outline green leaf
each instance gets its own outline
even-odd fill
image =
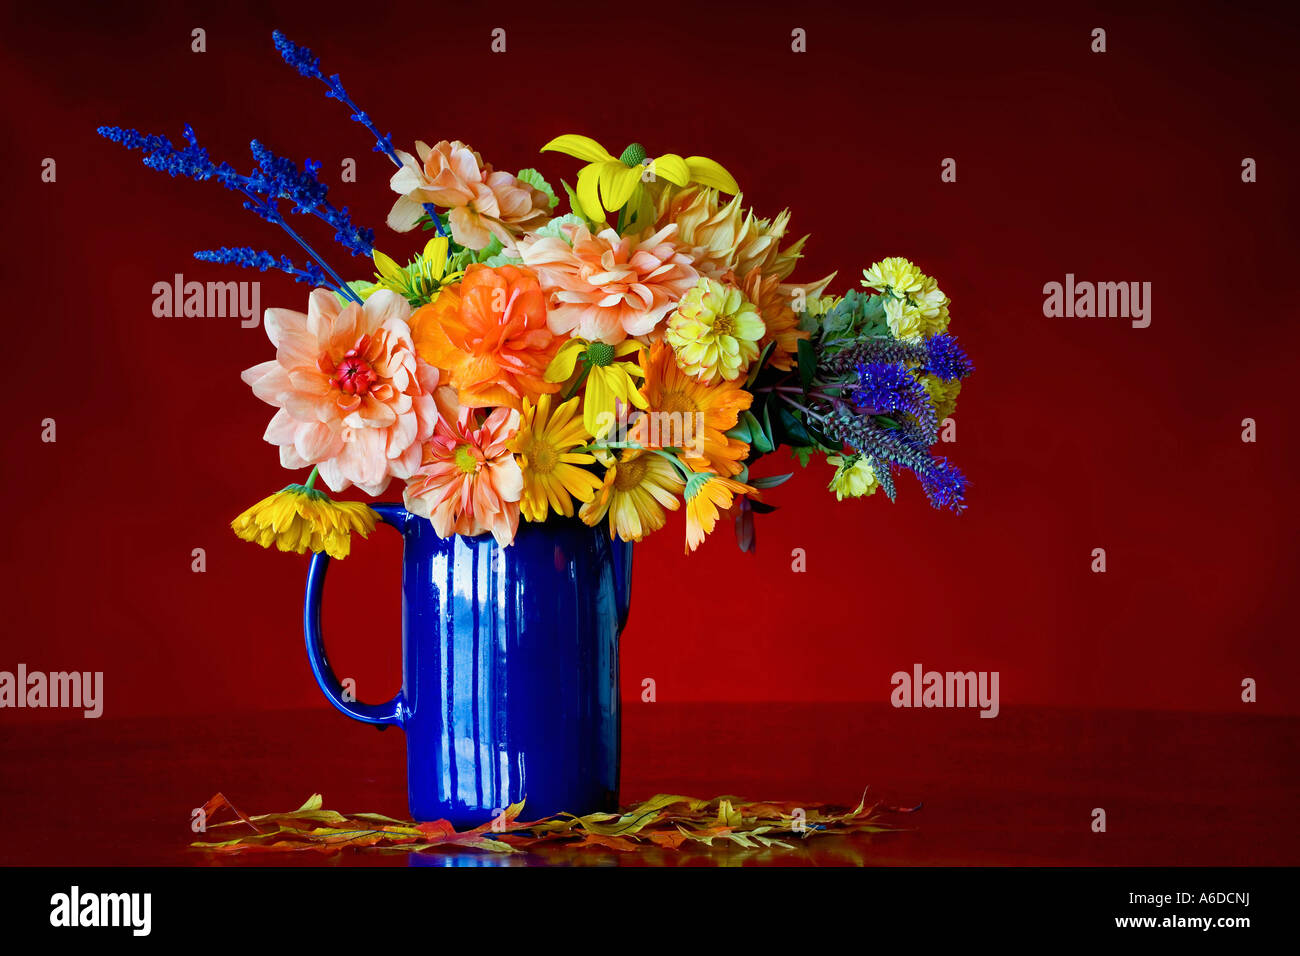
[[[788,473],[783,475],[771,476],[755,479],[748,482],[752,487],[762,489],[778,487],[793,477],[793,473]]]
[[[812,384],[817,362],[817,357],[811,342],[807,339],[799,339],[797,347],[798,369],[802,387],[806,393]]]
[[[813,444],[813,440],[803,425],[788,408],[781,405],[778,409],[778,421],[786,440],[786,444],[797,446],[805,446]]]
[[[769,453],[775,449],[771,437],[751,411],[746,410],[741,413],[741,420],[747,424],[750,436],[749,443],[754,450],[761,454]]]
[[[554,208],[559,201],[553,189],[537,169],[528,168],[519,171],[517,178],[542,191],[549,197],[549,208]]]

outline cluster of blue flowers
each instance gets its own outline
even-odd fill
[[[393,145],[391,133],[381,133],[368,114],[354,103],[343,86],[339,74],[325,75],[319,67],[320,60],[309,48],[295,44],[278,30],[273,32],[273,41],[284,62],[295,69],[300,75],[323,82],[327,89],[327,97],[337,100],[351,110],[351,119],[366,128],[375,138],[374,151],[384,153],[396,166],[402,166],[401,160]],[[430,203],[423,206],[439,236],[446,234],[435,207]]]
[[[284,230],[310,257],[301,266],[288,257],[242,247],[200,251],[194,254],[198,260],[265,270],[275,268],[300,281],[329,286],[346,297],[361,301],[341,277],[286,220],[284,202],[290,214],[315,216],[333,228],[333,239],[353,256],[370,256],[374,248],[374,231],[354,224],[348,207],[338,208],[327,199],[328,187],[320,181],[321,164],[308,158],[301,166],[254,139],[250,147],[256,166],[243,175],[227,162],[214,162],[189,125],[183,128],[184,146],[178,147],[165,136],[141,133],[137,130],[106,126],[98,129],[100,135],[129,149],[142,151],[144,165],[172,176],[184,176],[199,182],[213,180],[244,197],[243,207]],[[320,80],[327,86],[327,96],[345,104],[352,111],[352,119],[365,127],[376,139],[375,151],[384,153],[397,165],[402,164],[389,134],[380,134],[369,116],[351,100],[337,75],[325,77],[310,49],[295,45],[277,30],[273,35],[276,48],[286,62],[304,76]],[[444,231],[435,208],[425,206],[440,236]]]
[[[905,342],[880,334],[859,340],[820,360],[817,375],[840,382],[841,395],[850,401],[837,400],[822,408],[825,433],[832,439],[845,442],[868,459],[879,483],[891,500],[895,497],[895,468],[914,472],[932,505],[960,512],[965,506],[967,478],[945,458],[932,455],[930,449],[939,435],[935,408],[926,389],[913,372],[928,374],[944,381],[960,380],[973,372],[975,367],[954,336],[942,333],[922,341]]]

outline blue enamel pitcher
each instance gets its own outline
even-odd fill
[[[403,534],[403,684],[398,696],[380,705],[348,700],[327,659],[321,625],[321,602],[329,558],[323,552],[313,555],[308,574],[303,618],[307,652],[317,683],[334,706],[349,717],[371,724],[401,726],[406,733],[409,809],[415,821],[446,819],[459,829],[487,823],[509,805],[525,799],[524,818],[536,819],[563,811],[580,814],[617,808],[620,750],[618,638],[629,613],[632,545],[610,538],[605,522],[592,529],[576,519],[552,519],[540,524],[522,523],[512,545],[501,549],[491,535],[438,537],[430,521],[393,504],[374,505],[382,521]]]

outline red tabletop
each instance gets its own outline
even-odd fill
[[[488,863],[757,864],[1227,865],[1300,863],[1294,797],[1300,783],[1297,743],[1300,718],[1166,712],[1004,710],[994,721],[967,711],[915,711],[904,736],[886,706],[871,704],[631,704],[625,710],[623,797],[633,801],[660,792],[856,804],[864,787],[890,804],[925,804],[918,813],[893,819],[907,831],[869,837],[810,839],[797,851],[726,848],[631,852],[554,850],[504,859],[451,850],[430,860],[348,851],[329,857],[303,853],[256,858],[257,865],[406,865],[424,862]],[[188,849],[191,811],[219,790],[247,813],[294,809],[312,792],[322,792],[326,808],[405,815],[404,740],[400,730],[377,731],[324,709],[187,718],[41,722],[0,725],[0,811],[13,826],[0,849],[1,864],[72,865],[148,864],[243,865],[253,860],[211,857]],[[1092,832],[1092,810],[1106,809],[1107,832]]]

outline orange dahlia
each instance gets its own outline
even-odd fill
[[[504,407],[496,408],[480,426],[473,408],[463,407],[438,422],[432,438],[423,446],[423,464],[408,481],[403,497],[408,511],[430,519],[438,535],[447,537],[454,533],[469,536],[490,532],[503,548],[512,542],[518,527],[524,483],[521,469],[509,447],[520,422],[520,412]]]
[[[675,240],[676,226],[670,225],[656,232],[649,229],[637,236],[621,236],[611,228],[592,235],[585,226],[565,227],[570,240],[554,237],[526,238],[520,242],[522,261],[537,272],[550,300],[550,328],[557,334],[571,334],[587,340],[617,345],[627,338],[656,333],[664,319],[699,279],[689,257],[679,250]]]
[[[433,302],[421,307],[411,318],[412,336],[417,354],[429,364],[446,372],[442,382],[457,389],[460,404],[473,407],[504,406],[520,410],[524,397],[535,401],[540,395],[559,391],[560,384],[545,381],[545,371],[561,342],[548,328],[545,297],[533,271],[507,264],[496,268],[472,264],[461,281],[443,289]]]
[[[765,333],[759,343],[760,354],[768,344],[775,343],[767,363],[780,370],[788,371],[792,369],[798,341],[810,337],[809,333],[799,328],[799,318],[793,310],[790,296],[783,290],[780,278],[776,274],[764,275],[756,266],[737,283],[745,295],[757,309],[765,325]]]
[[[706,385],[677,366],[673,349],[663,340],[641,353],[640,362],[645,377],[641,392],[647,401],[648,409],[629,430],[629,439],[649,447],[681,447],[683,461],[694,470],[729,476],[739,473],[749,452],[749,445],[725,434],[735,427],[740,413],[751,406],[754,397],[737,382],[721,381],[715,385]]]

